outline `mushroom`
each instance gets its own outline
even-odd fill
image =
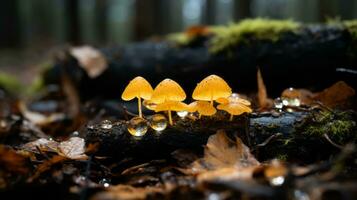
[[[225,98],[229,97],[232,93],[232,91],[228,84],[225,81],[225,80],[220,77],[216,75],[210,75],[204,79],[198,84],[197,85],[193,92],[192,97],[193,99],[197,100],[206,101],[210,101],[210,103],[213,107],[213,101],[218,99],[221,98]]]
[[[135,98],[138,98],[138,103],[139,117],[142,117],[141,100],[141,98],[147,100],[149,100],[151,97],[153,93],[153,89],[149,82],[147,80],[140,76],[137,76],[137,77],[130,81],[123,92],[121,98],[126,101],[129,101]]]
[[[246,112],[248,113],[252,112],[252,109],[249,107],[251,103],[249,101],[238,97],[238,95],[235,95],[225,99],[223,98],[217,100],[217,102],[222,103],[216,107],[218,108],[217,109],[223,110],[231,114],[230,119],[232,122],[234,114],[235,115],[240,115]]]
[[[194,101],[187,106],[188,108],[187,110],[190,112],[196,112],[196,110],[199,114],[199,118],[201,118],[202,114],[204,116],[211,116],[215,114],[217,110],[208,102],[206,101]]]
[[[178,83],[170,79],[166,79],[162,81],[155,87],[155,88],[150,100],[150,102],[157,104],[157,105],[155,109],[156,112],[167,110],[168,112],[170,125],[173,125],[171,113],[172,110],[177,111],[181,111],[186,109],[187,105],[183,103],[180,102],[186,99],[186,95],[184,91]]]
[[[173,125],[172,117],[171,115],[171,111],[180,111],[187,110],[187,105],[184,103],[177,101],[167,101],[163,103],[157,105],[155,109],[155,112],[166,111],[168,111],[169,119],[170,126],[171,125]]]

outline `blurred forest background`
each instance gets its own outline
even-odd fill
[[[181,31],[190,25],[203,24],[209,25],[218,24],[225,24],[246,18],[263,17],[278,19],[292,19],[303,22],[311,23],[322,22],[329,18],[352,19],[357,18],[357,0],[2,0],[0,8],[0,71],[12,71],[13,66],[27,66],[22,64],[42,57],[53,47],[69,44],[77,45],[88,44],[102,47],[107,45],[124,44],[134,41],[139,41],[152,36],[160,36],[168,33]]]

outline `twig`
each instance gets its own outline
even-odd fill
[[[323,134],[324,138],[332,145],[337,148],[342,149],[343,149],[343,146],[342,146],[338,144],[337,144],[331,140],[327,134],[325,134],[327,133]]]
[[[276,133],[274,134],[269,137],[263,142],[259,144],[256,145],[256,147],[263,147],[267,145],[271,141],[277,137],[281,136],[283,134],[281,133]]]
[[[316,104],[325,109],[334,114],[337,114],[333,111],[334,110],[325,105],[321,102],[319,101],[315,101],[314,104]]]

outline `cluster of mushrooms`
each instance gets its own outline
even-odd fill
[[[214,101],[218,103],[217,109],[227,111],[230,115],[230,120],[233,120],[233,116],[252,112],[249,101],[241,98],[236,93],[232,93],[232,90],[224,79],[216,75],[210,75],[197,84],[197,85],[193,92],[192,97],[195,101],[189,104],[183,102],[186,98],[186,93],[178,83],[170,79],[166,79],[162,81],[153,89],[149,82],[142,77],[139,76],[130,81],[122,94],[122,100],[129,101],[135,98],[138,98],[138,106],[139,116],[134,118],[129,121],[128,131],[135,136],[141,136],[145,134],[147,130],[146,120],[143,118],[142,111],[142,103],[149,109],[158,112],[167,111],[170,125],[173,125],[172,115],[172,111],[176,111],[179,116],[184,114],[197,112],[199,114],[199,118],[202,116],[213,116],[217,111],[214,105]],[[155,122],[149,125],[153,128],[158,131],[165,129],[167,124],[165,116],[159,114],[151,116],[151,120]]]

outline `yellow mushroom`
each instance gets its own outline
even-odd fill
[[[190,103],[187,107],[187,111],[192,112],[196,112],[196,110],[199,114],[199,119],[202,115],[205,116],[211,116],[215,114],[217,110],[208,102],[206,101],[197,101]]]
[[[138,76],[129,82],[129,83],[122,94],[121,98],[126,101],[129,101],[135,98],[138,98],[138,103],[139,117],[142,117],[141,100],[141,98],[146,100],[150,99],[153,93],[153,89],[148,81],[147,81],[142,77]]]
[[[171,113],[172,110],[177,111],[181,111],[186,109],[187,105],[185,104],[181,103],[181,101],[185,100],[186,96],[185,92],[184,91],[179,84],[174,81],[170,79],[165,79],[156,86],[152,95],[150,101],[151,102],[157,105],[155,109],[156,112],[167,110],[168,112],[170,125],[173,125]],[[182,105],[186,105],[186,106],[181,107]]]
[[[213,105],[213,101],[218,99],[221,98],[225,98],[229,97],[232,93],[232,91],[228,84],[225,81],[225,80],[220,77],[216,75],[210,75],[204,79],[198,84],[197,85],[193,92],[192,97],[193,99],[197,100],[206,101],[210,101],[211,105]]]
[[[231,114],[230,119],[231,122],[232,120],[234,115],[240,115],[244,113],[248,113],[252,112],[252,110],[248,105],[244,104],[246,100],[245,99],[244,103],[238,102],[230,102],[226,104],[221,104],[217,106],[217,109],[226,111],[227,112]]]

